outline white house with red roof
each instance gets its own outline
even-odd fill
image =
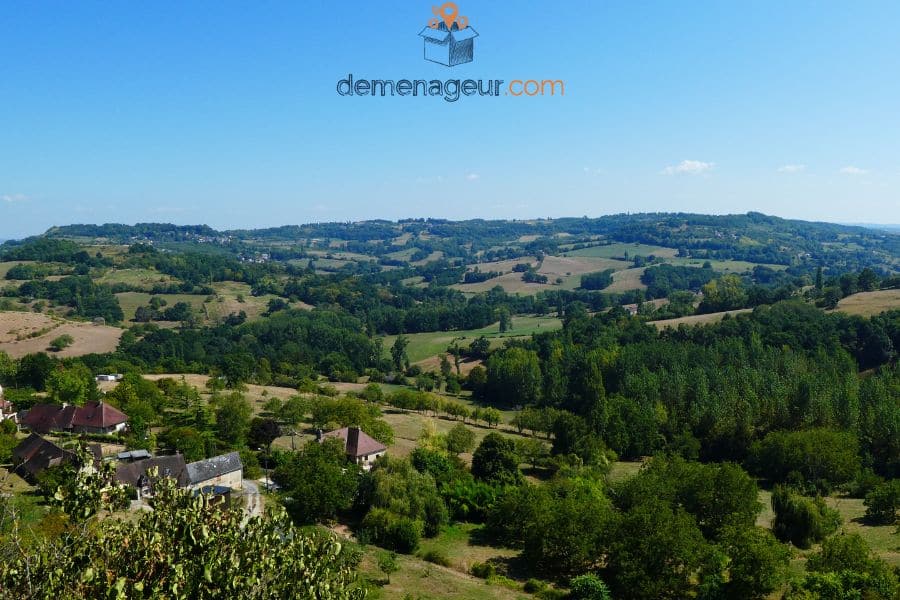
[[[358,427],[352,426],[328,432],[319,436],[319,442],[328,439],[341,439],[345,445],[345,451],[349,459],[359,465],[365,470],[370,470],[376,459],[386,453],[386,446],[368,435]]]

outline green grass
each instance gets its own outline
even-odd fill
[[[443,332],[434,332],[410,334],[405,335],[410,340],[406,350],[411,362],[417,362],[442,353],[450,346],[454,339],[463,338],[459,340],[460,346],[466,347],[476,338],[483,335],[492,340],[493,345],[501,345],[505,338],[529,336],[533,333],[556,330],[562,327],[561,321],[555,317],[533,316],[513,316],[511,329],[501,335],[498,323],[478,329]],[[398,336],[385,336],[384,343],[386,355],[390,356],[389,350]]]
[[[581,257],[597,257],[608,258],[623,257],[626,251],[630,259],[638,255],[643,256],[653,255],[658,257],[673,258],[677,252],[677,249],[642,244],[622,243],[615,243],[610,245],[596,246],[566,252],[564,256]]]
[[[738,274],[745,273],[752,270],[755,266],[763,266],[768,267],[774,270],[784,270],[788,267],[782,265],[768,264],[734,260],[710,260],[687,258],[674,258],[666,262],[679,266],[693,266],[700,267],[707,262],[710,262],[713,270],[722,273],[734,273]]]
[[[140,306],[146,306],[152,296],[157,296],[165,300],[168,304],[165,308],[170,307],[179,302],[185,302],[191,305],[197,314],[203,317],[204,313],[203,305],[207,296],[203,295],[179,294],[160,294],[152,295],[148,293],[140,292],[123,292],[116,295],[125,316],[125,321],[131,321],[134,317],[136,309]]]
[[[36,261],[7,261],[3,262],[0,262],[0,281],[0,286],[6,283],[5,279],[4,279],[9,270],[13,267],[20,264],[30,264]]]

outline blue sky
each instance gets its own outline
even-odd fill
[[[153,221],[209,224],[215,227],[253,227],[319,221],[414,217],[515,218],[651,211],[742,212],[753,210],[789,217],[847,222],[900,223],[900,35],[900,2],[489,2],[459,0],[460,11],[477,31],[474,62],[452,68],[424,61],[420,31],[431,16],[432,0],[396,2],[0,2],[0,238],[22,237],[58,224]],[[464,97],[454,103],[426,97],[339,97],[335,85],[349,74],[365,79],[564,79],[565,97]]]

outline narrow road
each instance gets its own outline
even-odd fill
[[[260,516],[263,514],[263,500],[259,492],[258,484],[255,481],[244,479],[242,483],[245,506],[245,510],[247,517]]]

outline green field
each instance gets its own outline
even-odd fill
[[[666,262],[679,266],[693,266],[700,267],[708,261],[711,265],[713,270],[722,273],[735,273],[739,274],[748,272],[757,266],[762,266],[781,271],[788,268],[784,265],[768,264],[734,260],[709,260],[689,258],[674,258]]]
[[[167,284],[180,281],[168,275],[149,269],[115,269],[107,272],[102,276],[96,279],[97,283],[110,285],[115,284],[125,284],[145,289],[149,291],[156,284]]]
[[[117,298],[125,316],[125,320],[129,321],[133,320],[136,309],[140,306],[147,306],[151,297],[157,296],[163,299],[167,302],[167,307],[170,307],[179,302],[185,302],[191,305],[194,309],[196,313],[202,317],[205,315],[204,304],[207,296],[203,295],[179,294],[157,294],[153,295],[145,292],[125,292],[116,294]]]
[[[630,259],[638,255],[645,257],[651,255],[662,258],[674,258],[677,252],[677,249],[642,244],[630,243],[613,243],[615,244],[590,247],[572,251],[565,252],[565,256],[578,257],[591,257],[610,258],[623,257],[626,251]]]
[[[501,335],[498,323],[479,329],[444,332],[436,332],[408,334],[409,344],[407,348],[407,353],[411,362],[417,362],[443,353],[455,338],[459,340],[461,346],[468,346],[473,339],[483,335],[492,340],[494,345],[500,345],[505,338],[528,336],[535,333],[559,329],[563,325],[557,317],[526,316],[513,316],[511,329]],[[384,341],[385,352],[388,357],[389,351],[397,336],[385,336]]]

